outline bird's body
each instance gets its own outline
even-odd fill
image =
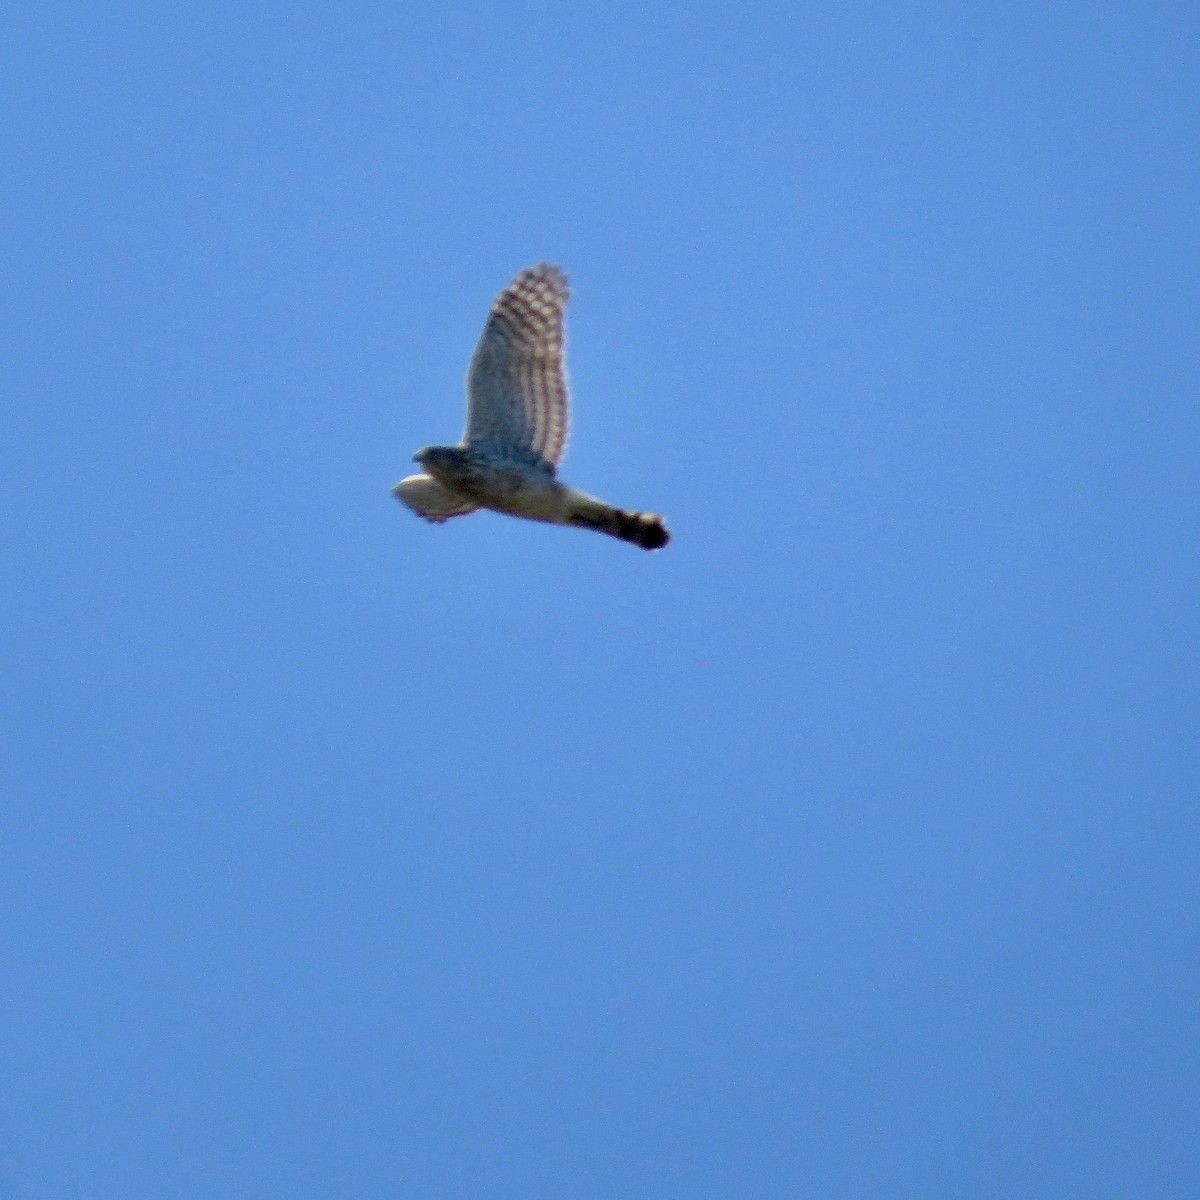
[[[468,378],[468,422],[459,446],[428,447],[413,457],[426,473],[407,477],[394,487],[393,494],[416,514],[437,523],[484,508],[522,518],[597,530],[649,549],[665,547],[670,537],[661,516],[618,509],[558,481],[555,471],[565,449],[569,407],[563,350],[563,313],[569,294],[566,277],[556,267],[540,264],[521,272],[496,300],[472,360]]]

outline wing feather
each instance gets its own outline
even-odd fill
[[[417,474],[402,479],[392,490],[393,495],[414,513],[434,523],[441,523],[453,517],[474,512],[479,506],[451,491],[429,475]]]
[[[569,419],[569,396],[565,367],[564,311],[569,297],[568,277],[555,266],[543,263],[522,271],[494,302],[468,372],[468,416],[464,444],[501,459],[541,462],[554,468],[564,455]]]

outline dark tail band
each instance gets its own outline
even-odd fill
[[[617,510],[617,520],[614,535],[628,542],[638,545],[647,550],[656,550],[665,547],[670,540],[670,535],[660,515]]]

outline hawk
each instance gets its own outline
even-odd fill
[[[558,481],[556,468],[564,453],[568,428],[569,402],[564,353],[564,312],[569,297],[568,278],[555,266],[544,263],[523,270],[496,298],[473,356],[467,378],[468,410],[465,434],[457,446],[431,446],[413,455],[424,471],[401,480],[392,490],[398,500],[418,515],[436,524],[483,508],[538,521],[595,530],[651,550],[663,548],[671,538],[661,516],[616,508]]]

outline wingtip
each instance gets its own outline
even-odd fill
[[[528,278],[534,278],[549,284],[558,295],[565,297],[570,297],[570,279],[568,275],[559,265],[543,260],[521,272],[518,278],[522,275]]]

